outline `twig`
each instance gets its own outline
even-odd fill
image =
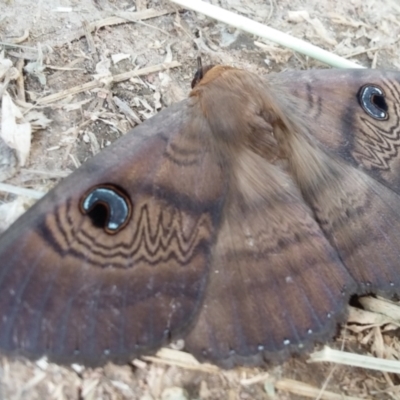
[[[42,98],[37,101],[37,104],[40,105],[49,104],[53,102],[58,101],[66,97],[96,88],[103,85],[100,81],[94,80],[59,92]],[[148,67],[115,75],[110,78],[110,83],[122,82],[136,76],[141,76],[164,70],[174,68],[181,66],[180,62],[172,61],[174,62],[160,64]]]
[[[17,85],[17,96],[19,100],[25,103],[26,101],[25,91],[24,80],[23,70],[24,64],[24,60],[19,58],[16,64],[16,67],[19,72],[19,75],[16,81]]]
[[[126,18],[129,14],[129,21],[132,22],[149,19],[154,18],[165,15],[171,13],[171,11],[165,10],[145,9],[147,10],[135,12],[125,14],[124,18],[116,17],[111,17],[107,18],[91,23],[90,26],[92,30],[97,30],[103,27],[107,26],[128,23]]]
[[[112,99],[116,105],[125,116],[131,121],[133,125],[142,123],[141,122],[141,121],[137,114],[129,107],[129,105],[122,100],[116,96],[115,95]]]
[[[331,66],[341,68],[365,68],[365,67],[322,49],[309,43],[267,26],[250,19],[199,0],[169,0],[172,2],[180,5],[185,8],[193,10],[237,28],[260,37],[264,38],[320,61]]]
[[[105,18],[97,21],[91,22],[88,27],[89,31],[92,32],[107,26],[117,25],[121,24],[125,24],[128,22],[126,18],[121,18],[113,16],[111,17]],[[130,13],[130,20],[136,21],[149,19],[161,16],[172,12],[168,10],[164,10],[146,9],[146,10],[135,12]],[[61,46],[62,44],[69,43],[75,40],[79,40],[87,32],[82,27],[69,34],[67,34],[59,41],[56,40],[57,45]]]
[[[75,65],[85,60],[85,58],[83,57],[79,57],[65,65],[65,69],[61,69],[50,76],[49,76],[48,80],[49,84],[58,80],[63,74],[65,70],[73,70],[74,65]],[[57,68],[48,65],[46,67],[51,69],[55,69]]]
[[[92,38],[92,33],[91,29],[90,24],[88,21],[84,20],[82,23],[83,30],[85,35],[90,54],[94,54],[96,52],[96,48],[93,37]]]
[[[126,19],[127,21],[143,25],[152,29],[158,30],[158,31],[163,33],[164,35],[171,36],[168,32],[162,29],[152,25],[139,20],[136,18],[132,18],[132,14],[134,14],[130,12],[118,11],[120,12],[115,12],[115,16],[121,18]]]
[[[27,28],[24,32],[24,34],[20,37],[10,39],[12,44],[19,44],[23,42],[27,39],[28,39],[29,35],[29,31]]]
[[[63,160],[62,165],[65,169],[68,158],[69,156],[70,158],[70,153],[73,145],[75,141],[78,136],[80,130],[93,122],[92,120],[88,119],[83,122],[77,126],[71,128],[66,131],[68,132],[64,132],[64,137],[68,134],[73,138],[66,148],[65,154],[63,158]],[[73,160],[74,164],[76,164],[74,158]]]
[[[59,71],[86,71],[86,69],[84,68],[79,68],[65,67],[61,67],[49,65],[46,65],[46,68],[49,69]]]

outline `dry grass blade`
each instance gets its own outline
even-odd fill
[[[398,322],[400,319],[400,308],[398,303],[395,303],[387,299],[379,298],[375,298],[371,296],[365,296],[358,299],[365,310],[374,312],[378,313]]]
[[[44,196],[45,193],[38,191],[30,189],[23,188],[8,184],[2,183],[0,183],[0,192],[5,192],[32,198],[39,199]]]
[[[323,350],[311,354],[309,362],[333,362],[339,364],[362,368],[388,372],[399,374],[400,372],[400,361],[388,360],[346,352],[335,350],[325,346]]]
[[[289,379],[283,379],[275,383],[276,389],[288,392],[310,398],[314,399],[329,400],[362,400],[358,397],[346,396],[342,394],[337,394],[329,391],[325,391],[321,392],[321,389],[312,386],[301,382]]]
[[[327,64],[339,68],[364,68],[364,67],[309,43],[250,19],[199,0],[169,0],[172,2],[205,15],[232,26],[263,38],[274,42]]]
[[[141,358],[146,361],[160,364],[180,367],[185,369],[194,370],[201,372],[205,372],[209,373],[216,374],[220,373],[220,369],[213,365],[198,362],[191,354],[180,351],[167,348],[163,348],[157,352],[155,356],[142,356]]]

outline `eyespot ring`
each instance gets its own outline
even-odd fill
[[[384,91],[380,87],[375,85],[368,84],[363,86],[360,90],[358,94],[358,100],[361,106],[366,113],[371,117],[375,119],[380,121],[388,119],[388,106],[386,102]]]
[[[114,234],[118,232],[126,226],[132,213],[132,205],[129,196],[121,189],[111,184],[105,184],[93,187],[83,196],[80,202],[80,210],[82,214],[89,216],[96,227],[101,228],[108,234]]]

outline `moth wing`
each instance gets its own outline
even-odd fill
[[[271,164],[260,156],[248,151],[241,154],[238,160],[237,181],[228,197],[216,245],[213,250],[213,261],[204,304],[193,328],[185,339],[186,348],[200,359],[209,359],[226,367],[244,363],[257,365],[267,360],[282,361],[291,354],[303,351],[316,341],[331,338],[335,332],[337,322],[342,320],[346,303],[354,288],[354,282],[342,264],[336,252],[325,237],[293,181],[280,167]]]
[[[358,284],[357,294],[378,293],[385,295],[400,294],[400,159],[398,154],[400,129],[400,73],[374,70],[330,70],[277,74],[266,80],[273,90],[284,94],[278,99],[287,116],[288,126],[280,132],[281,141],[291,165],[291,174],[302,192],[303,197],[312,210],[318,223],[332,245],[337,251],[343,263]],[[366,88],[371,95],[365,95]]]
[[[38,202],[0,237],[0,347],[7,351],[16,351],[34,357],[45,355],[56,361],[96,364],[104,360],[125,361],[136,355],[156,348],[187,329],[202,302],[208,277],[210,253],[224,196],[223,173],[210,147],[210,131],[187,100],[172,107],[152,118],[86,163]],[[104,215],[111,212],[107,203],[92,215],[82,213],[82,201],[97,188],[106,184],[111,190],[111,197],[120,192],[125,196],[127,224],[114,234],[104,229]]]
[[[277,99],[282,102],[285,112],[292,117],[297,125],[302,125],[316,143],[326,152],[359,169],[400,195],[400,76],[400,72],[366,69],[331,69],[325,70],[296,71],[267,75],[266,80],[276,92]],[[379,116],[382,111],[381,118],[374,118],[373,115]]]

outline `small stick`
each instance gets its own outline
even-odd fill
[[[73,70],[75,65],[81,62],[86,59],[83,57],[79,57],[65,65],[64,69],[59,69],[59,71],[55,73],[48,77],[48,83],[55,82],[63,75],[64,71]],[[58,69],[57,68],[47,65],[46,68],[54,69]]]
[[[59,92],[42,98],[37,101],[38,106],[39,105],[49,104],[62,99],[71,95],[77,94],[86,91],[102,86],[103,84],[99,81],[94,80]],[[181,66],[180,62],[172,61],[174,62],[160,64],[132,71],[125,72],[114,76],[110,77],[110,83],[122,82],[136,76],[141,76],[146,75],[163,70],[174,68]]]
[[[120,11],[121,12],[116,12],[115,15],[116,17],[125,19],[130,22],[132,22],[157,30],[170,37],[171,35],[166,31],[162,29],[152,25],[139,20],[136,18],[132,18],[131,15],[132,13]]]
[[[19,72],[19,75],[16,81],[17,85],[17,96],[19,100],[24,102],[25,104],[26,102],[25,90],[24,83],[24,78],[23,74],[24,60],[22,59],[18,59],[16,66]]]
[[[128,104],[116,96],[112,97],[112,101],[113,100],[115,104],[120,110],[128,119],[132,121],[133,125],[136,124],[141,124],[141,121],[137,114],[130,108]]]
[[[128,22],[126,18],[112,16],[103,19],[92,22],[90,22],[88,28],[91,32],[96,31],[104,27],[109,26],[122,24],[126,24]],[[130,19],[135,21],[140,20],[145,20],[154,18],[165,15],[171,13],[171,11],[165,10],[146,9],[142,11],[130,13]],[[75,40],[79,40],[83,36],[85,35],[85,31],[82,27],[69,34],[66,34],[60,41],[56,40],[57,45],[60,46],[64,44],[69,43]]]
[[[77,126],[71,128],[66,131],[63,135],[70,134],[73,139],[68,145],[66,149],[65,154],[63,158],[62,166],[65,168],[68,160],[68,157],[70,157],[70,153],[73,145],[75,141],[78,136],[80,130],[88,125],[93,122],[92,120],[88,119],[83,122]],[[73,160],[74,164],[76,164],[74,158]]]
[[[89,22],[84,20],[82,23],[83,30],[85,35],[90,54],[94,54],[96,52],[96,48],[94,40],[92,36],[92,32],[91,30],[90,23]]]
[[[30,30],[26,29],[21,37],[11,39],[11,43],[15,44],[19,44],[23,42],[27,39],[28,39],[29,35],[29,31]]]

